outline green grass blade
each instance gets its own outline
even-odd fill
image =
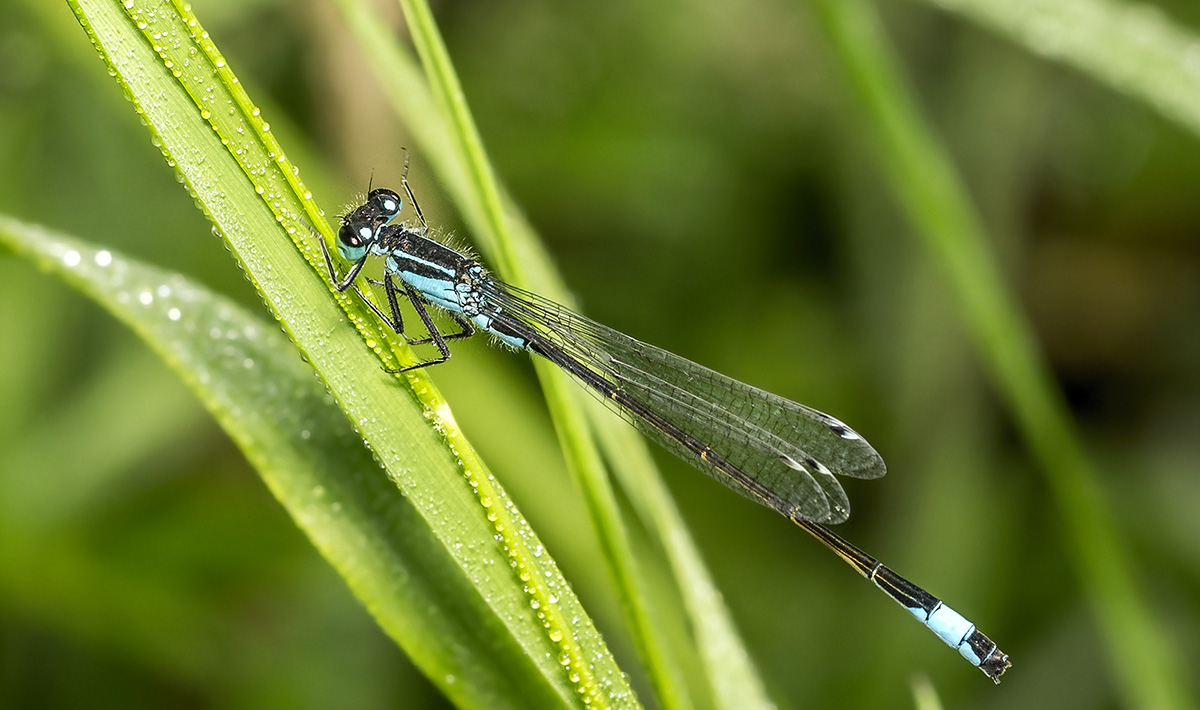
[[[1020,3],[1001,0],[925,0],[931,4],[962,15],[1019,43],[1033,53],[1074,67],[1090,77],[1147,105],[1194,134],[1200,135],[1200,56],[1197,52],[1200,36],[1175,23],[1160,10],[1148,4],[1113,0],[1024,0]]]
[[[80,0],[71,6],[151,131],[156,142],[240,260],[244,270],[390,476],[430,528],[433,547],[419,553],[450,555],[471,591],[443,600],[447,605],[483,605],[490,622],[470,630],[503,652],[519,654],[508,662],[524,670],[510,678],[510,688],[529,684],[503,701],[570,707],[633,706],[636,702],[606,648],[540,543],[459,432],[445,401],[422,373],[401,380],[384,373],[379,366],[411,355],[385,334],[363,305],[343,296],[332,297],[309,225],[327,234],[329,229],[262,117],[197,19],[183,6],[162,2],[116,4],[100,0]],[[461,675],[427,665],[425,671],[451,697],[470,706],[492,707],[492,701],[470,701],[458,690]],[[411,642],[399,615],[380,619],[388,633]],[[375,498],[374,515],[386,519],[399,492],[386,499]],[[383,556],[361,563],[375,565],[379,574],[397,572]],[[363,601],[373,610],[389,601],[374,596]],[[403,538],[392,538],[391,545],[409,545]],[[360,332],[346,327],[347,316]]]
[[[1185,684],[1162,632],[1133,581],[1130,561],[1097,480],[1095,470],[1077,437],[1064,402],[1037,347],[1032,330],[1017,308],[989,251],[985,232],[946,153],[936,142],[909,95],[874,15],[864,2],[844,0],[820,0],[815,3],[835,51],[862,102],[878,140],[883,168],[933,263],[941,270],[1000,394],[1004,397],[1026,442],[1041,464],[1065,524],[1068,550],[1097,615],[1111,665],[1130,705],[1147,708],[1187,707]]]

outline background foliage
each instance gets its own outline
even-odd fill
[[[805,3],[610,3],[587,6],[515,2],[441,3],[434,8],[494,162],[591,316],[740,378],[838,414],[868,436],[889,461],[890,477],[851,488],[855,515],[840,531],[976,620],[1015,660],[1012,675],[996,690],[787,522],[697,478],[683,463],[661,461],[773,696],[782,706],[907,706],[912,675],[926,674],[949,705],[1107,707],[1120,698],[1045,483],[969,343],[949,292],[926,261],[881,176],[864,119]],[[92,703],[419,707],[443,702],[380,632],[271,499],[233,447],[164,366],[104,313],[23,262],[0,258],[0,491],[0,703],[75,706]],[[1094,463],[1144,592],[1184,667],[1194,667],[1198,632],[1197,429],[1197,180],[1200,164],[1195,131],[1102,73],[1039,58],[1055,52],[988,24],[985,2],[959,16],[914,3],[883,3],[885,29],[982,214],[997,258],[1033,323]],[[0,211],[86,237],[191,276],[256,308],[257,299],[136,122],[65,6],[30,1],[0,6]],[[325,3],[209,3],[194,6],[230,60],[302,165],[313,192],[349,203],[367,184],[396,184],[406,140],[333,8]],[[525,360],[477,341],[434,374],[463,426],[555,554],[635,683],[642,683],[608,583]],[[429,221],[453,228],[459,221],[418,153],[411,176]],[[1181,29],[1200,22],[1191,2],[1157,3]]]

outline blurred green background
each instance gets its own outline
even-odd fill
[[[550,248],[589,316],[721,371],[836,414],[868,437],[890,464],[888,478],[849,485],[854,517],[838,530],[978,623],[1015,662],[997,689],[791,523],[726,491],[665,454],[659,458],[773,697],[783,707],[910,707],[912,678],[928,678],[948,706],[1094,708],[1121,704],[1044,480],[985,375],[948,291],[920,249],[881,175],[862,116],[807,5],[776,1],[570,4],[507,0],[437,3],[434,8],[496,168]],[[268,494],[239,453],[186,390],[127,330],[72,291],[4,253],[0,264],[0,705],[11,707],[440,707],[446,704],[385,637]],[[917,2],[883,2],[883,21],[923,106],[966,180],[1005,271],[1066,397],[1133,559],[1137,580],[1186,669],[1200,662],[1200,328],[1200,199],[1200,141],[1147,107],[980,27]],[[258,298],[162,159],[64,4],[9,0],[0,12],[0,210],[183,272],[258,309]],[[195,0],[195,9],[332,216],[368,186],[398,184],[406,137],[329,2]],[[554,553],[639,690],[651,702],[577,493],[566,475],[528,363],[477,338],[433,374],[465,429]],[[470,241],[418,151],[409,175],[428,219]],[[1200,28],[1200,5],[1177,0],[1155,3],[1183,27]]]

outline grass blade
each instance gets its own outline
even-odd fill
[[[582,609],[533,533],[459,433],[445,400],[422,374],[407,377],[407,385],[381,371],[379,366],[410,355],[387,336],[362,305],[344,297],[332,298],[309,225],[328,233],[324,219],[254,105],[197,19],[185,7],[165,2],[126,3],[80,0],[71,6],[154,135],[155,140],[242,263],[243,268],[398,487],[414,504],[437,546],[424,554],[448,554],[471,591],[445,600],[447,604],[484,605],[490,621],[474,630],[498,648],[514,649],[521,660],[508,659],[525,670],[510,679],[508,703],[525,705],[531,696],[558,707],[629,706],[637,702]],[[493,700],[469,699],[458,690],[460,675],[426,663],[423,669],[448,695],[468,705],[491,708]],[[393,637],[415,644],[401,614],[379,619]],[[376,557],[379,575],[395,571],[384,557]],[[363,601],[373,610],[388,600],[374,596]],[[347,316],[360,332],[345,327]],[[373,513],[386,519],[387,506]],[[408,544],[398,537],[391,545]]]
[[[1160,10],[1145,3],[1120,2],[1113,0],[1027,0],[1017,3],[1000,0],[927,0],[931,4],[967,17],[1016,41],[1035,54],[1064,63],[1150,107],[1194,134],[1200,134],[1200,36],[1175,23]]]

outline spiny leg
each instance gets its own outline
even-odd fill
[[[436,342],[433,337],[414,339],[408,336],[404,329],[402,317],[399,308],[398,295],[408,296],[409,294],[396,287],[391,274],[386,274],[385,280],[381,281],[365,277],[368,282],[374,285],[384,287],[392,314],[391,318],[385,315],[368,300],[368,303],[379,317],[396,332],[403,337],[409,345],[417,345],[428,344]],[[475,327],[461,314],[450,312],[449,314],[460,327],[460,331],[455,333],[440,333],[443,340],[453,340],[471,337],[475,332]]]
[[[404,290],[414,308],[430,335],[429,341],[437,347],[439,352],[439,357],[401,368],[393,369],[384,368],[386,372],[393,374],[401,373],[442,363],[448,360],[452,354],[446,342],[446,338],[438,329],[420,297],[409,284],[404,283]],[[464,332],[457,337],[466,337],[474,332],[474,328],[468,321],[456,319],[464,328]],[[385,280],[385,285],[390,283],[390,274]]]

